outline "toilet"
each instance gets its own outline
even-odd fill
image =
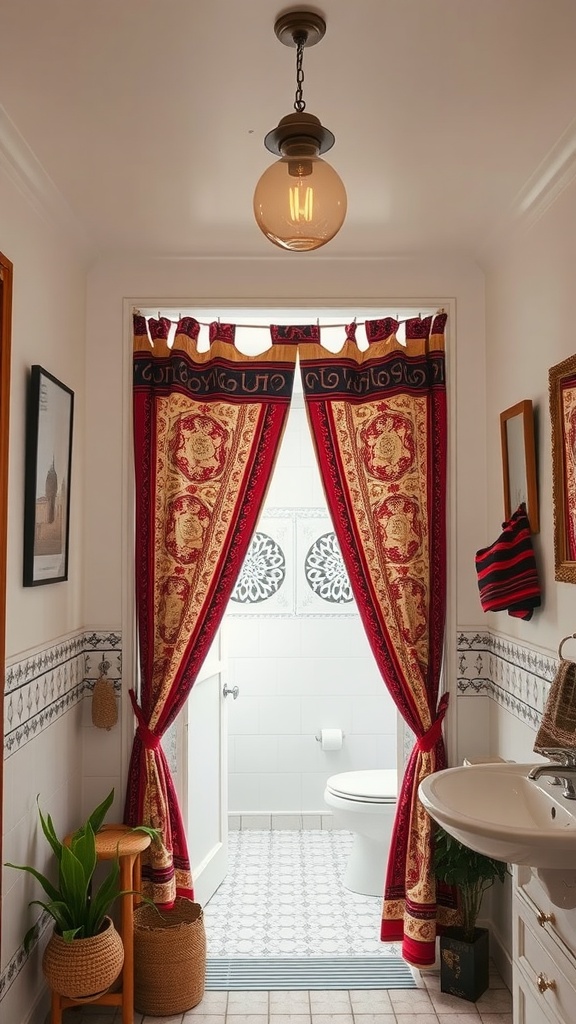
[[[354,834],[353,846],[344,875],[344,886],[356,893],[382,897],[391,835],[396,811],[397,797],[397,770],[379,769],[347,772],[328,777],[324,794],[324,802],[332,810],[335,827],[347,830]]]

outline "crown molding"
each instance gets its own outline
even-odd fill
[[[87,259],[93,254],[93,247],[84,228],[24,138],[8,115],[5,109],[0,105],[0,169],[30,204],[43,220],[55,226],[64,232],[82,256]]]
[[[576,177],[576,118],[569,125],[515,197],[508,212],[503,218],[498,227],[484,242],[479,255],[482,263],[482,257],[488,258],[504,244],[511,233],[529,230],[547,211],[573,182]]]
[[[513,216],[530,224],[540,218],[545,212],[569,186],[576,176],[576,118],[571,123],[533,173],[519,193],[513,205]]]

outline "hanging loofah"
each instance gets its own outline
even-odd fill
[[[109,730],[116,724],[118,717],[117,703],[113,684],[106,676],[102,675],[95,682],[92,700],[92,722],[97,727]]]

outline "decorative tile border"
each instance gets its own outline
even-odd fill
[[[46,648],[32,652],[22,659],[11,661],[6,668],[6,683],[4,703],[4,757],[7,759],[65,713],[93,689],[95,681],[103,671],[112,680],[117,691],[121,689],[121,633],[88,631],[76,633]]]
[[[489,631],[459,631],[457,639],[458,671],[457,686],[459,694],[485,694],[516,717],[535,728],[538,727],[551,684],[558,667],[558,660],[525,645],[515,642]]]
[[[25,951],[23,944],[18,948],[7,964],[4,970],[0,974],[0,1003],[23,968],[46,929],[53,921],[50,915],[43,911],[36,924],[34,937],[31,942],[29,950]]]

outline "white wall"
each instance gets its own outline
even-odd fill
[[[338,772],[371,768],[396,768],[396,709],[374,662],[355,603],[332,604],[311,590],[304,570],[307,551],[317,538],[332,530],[301,394],[295,393],[275,472],[257,530],[266,534],[285,554],[285,575],[281,587],[271,598],[252,604],[231,601],[223,623],[223,636],[229,662],[229,685],[239,685],[238,700],[228,700],[229,747],[229,812],[244,816],[270,814],[294,815],[294,824],[306,813],[306,822],[320,828],[322,814],[328,813],[322,797],[328,776]],[[314,736],[323,728],[339,728],[345,733],[341,750],[323,751]],[[252,818],[252,823],[266,827],[263,817]]]
[[[0,249],[14,264],[14,282],[11,393],[6,648],[8,667],[5,712],[3,859],[31,863],[43,870],[50,859],[37,822],[36,797],[39,793],[43,808],[52,814],[57,828],[66,831],[77,822],[81,787],[78,676],[83,663],[74,641],[83,620],[82,597],[83,564],[84,402],[85,266],[69,241],[44,218],[40,217],[9,180],[0,174]],[[38,363],[74,390],[76,398],[71,491],[69,581],[27,589],[22,586],[23,511],[26,391],[30,365]],[[27,964],[21,955],[24,932],[38,916],[38,908],[27,909],[28,900],[37,894],[26,875],[4,867],[3,879],[0,1017],[4,1020],[23,1022],[44,988],[37,949]],[[53,659],[49,666],[41,660],[48,652]]]

